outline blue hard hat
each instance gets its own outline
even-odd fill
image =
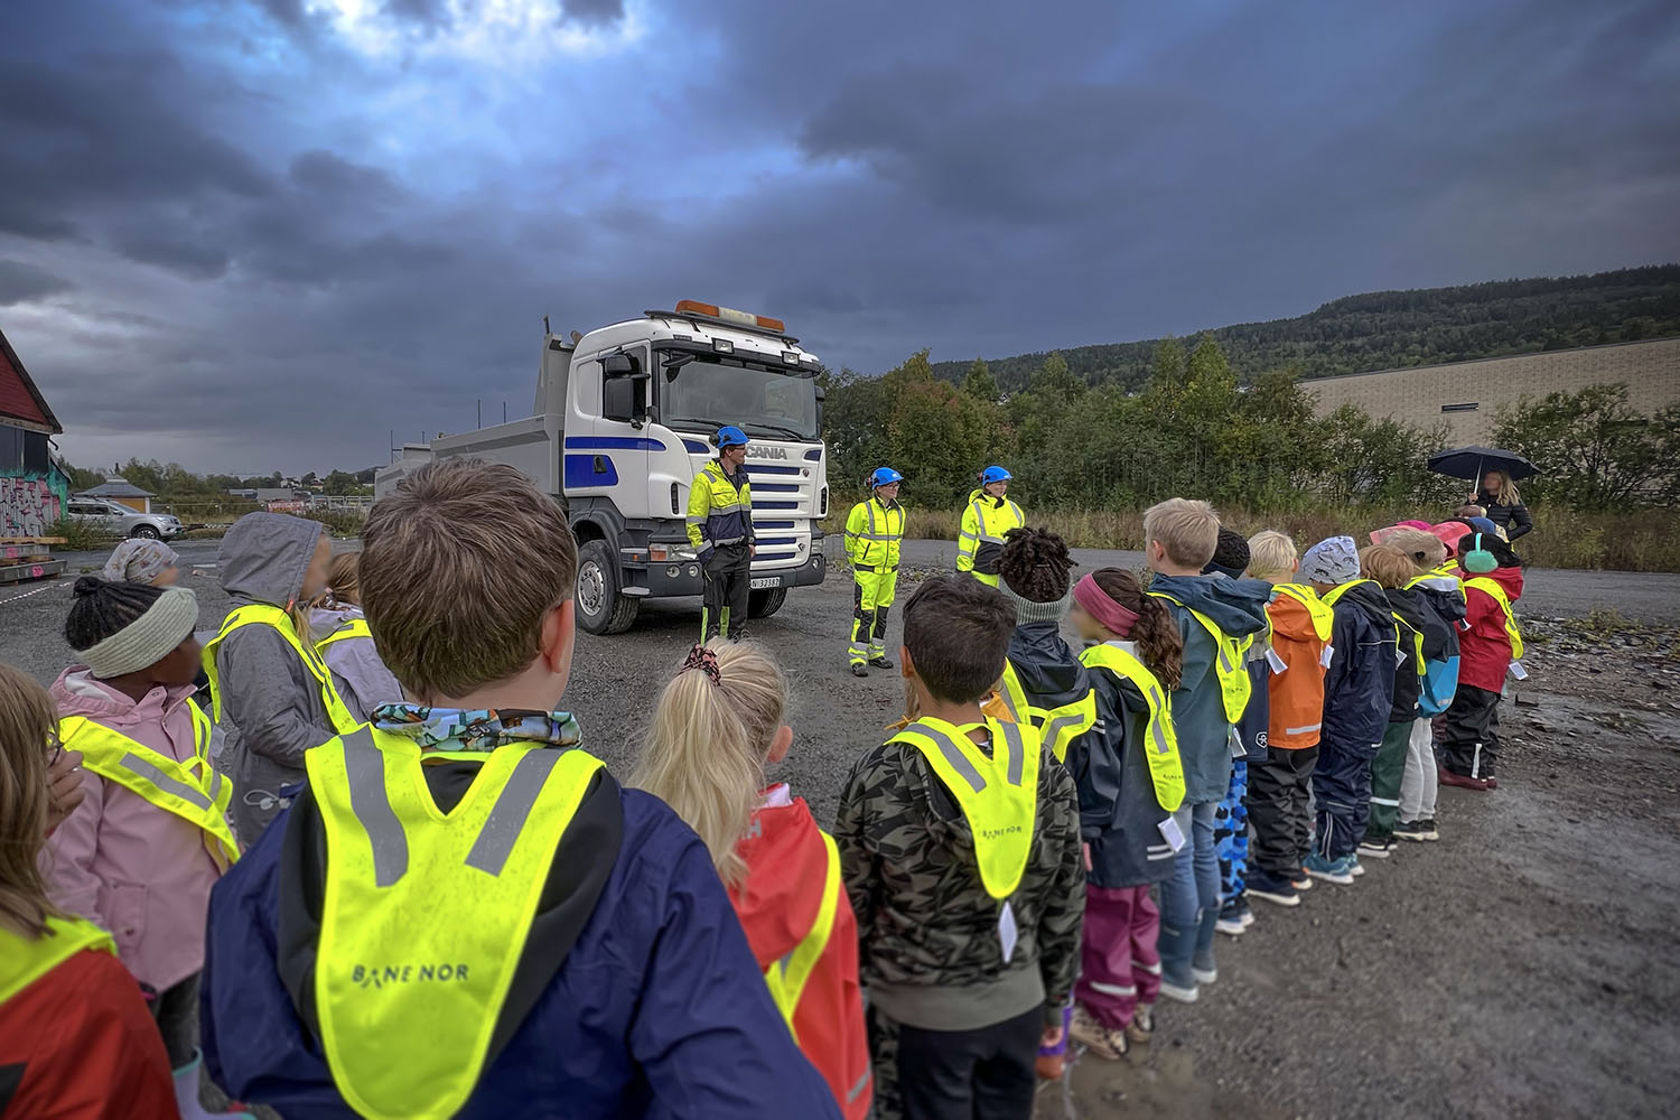
[[[713,439],[719,450],[734,446],[744,446],[749,443],[749,439],[742,429],[732,425],[720,427]]]
[[[892,468],[888,467],[880,467],[871,473],[869,480],[869,486],[873,489],[902,481],[904,476]]]
[[[1012,476],[1006,469],[1000,466],[994,465],[984,469],[979,476],[981,485],[987,485],[998,482],[1009,481]]]

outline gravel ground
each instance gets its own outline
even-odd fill
[[[1440,843],[1406,846],[1349,888],[1320,883],[1294,911],[1256,904],[1259,922],[1237,942],[1221,938],[1220,977],[1194,1006],[1161,1005],[1156,1040],[1114,1065],[1087,1057],[1075,1064],[1067,1086],[1045,1086],[1042,1117],[1225,1116],[1669,1116],[1680,1086],[1680,965],[1674,922],[1680,911],[1680,756],[1680,576],[1534,571],[1521,608],[1534,619],[1613,608],[1649,627],[1632,633],[1536,621],[1530,680],[1501,711],[1509,742],[1497,793],[1442,790]],[[754,634],[780,656],[792,680],[796,745],[781,774],[830,822],[851,761],[901,711],[901,685],[895,673],[853,680],[843,665],[850,587],[839,572],[825,587],[794,592],[779,615],[756,623]],[[623,776],[652,698],[696,635],[696,603],[648,603],[635,630],[609,639],[581,638],[568,702],[580,716],[587,743]],[[58,631],[70,596],[68,579],[0,590],[0,658],[48,682],[69,657]],[[199,594],[204,627],[213,626],[227,606],[211,572],[185,577]],[[950,544],[906,542],[906,566],[932,566],[950,558]],[[1082,565],[1137,564],[1137,553],[1081,551]],[[214,564],[215,541],[180,546],[187,564]],[[71,574],[97,559],[71,555]]]

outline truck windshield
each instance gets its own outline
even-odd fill
[[[665,424],[711,431],[720,422],[740,426],[751,436],[813,440],[817,437],[816,383],[812,378],[697,359],[681,365],[674,379],[662,384],[661,419]]]

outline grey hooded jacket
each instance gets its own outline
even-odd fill
[[[304,779],[303,752],[336,737],[317,681],[282,636],[268,626],[244,626],[223,640],[216,652],[226,742],[220,762],[234,783],[232,812],[236,833],[243,847],[254,844],[267,824],[286,803],[279,791]],[[220,580],[237,608],[255,602],[285,609],[300,597],[305,573],[325,529],[317,522],[279,514],[253,513],[238,520],[224,538],[219,555]]]

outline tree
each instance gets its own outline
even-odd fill
[[[1680,466],[1673,453],[1680,449],[1680,409],[1669,408],[1652,418],[1630,406],[1626,384],[1595,384],[1575,393],[1555,392],[1536,402],[1525,397],[1515,408],[1500,411],[1493,436],[1499,446],[1522,454],[1541,470],[1537,479],[1522,485],[1535,500],[1559,500],[1579,509],[1592,511],[1651,504],[1680,489]]]
[[[995,402],[999,395],[997,383],[985,361],[977,357],[970,367],[963,383],[963,391],[971,397],[988,402]]]
[[[322,485],[325,494],[332,496],[341,496],[353,494],[361,490],[356,476],[341,470],[334,469],[329,474]]]
[[[1064,402],[1075,401],[1084,394],[1088,387],[1072,374],[1067,362],[1060,352],[1052,352],[1045,360],[1028,385],[1031,392]]]

